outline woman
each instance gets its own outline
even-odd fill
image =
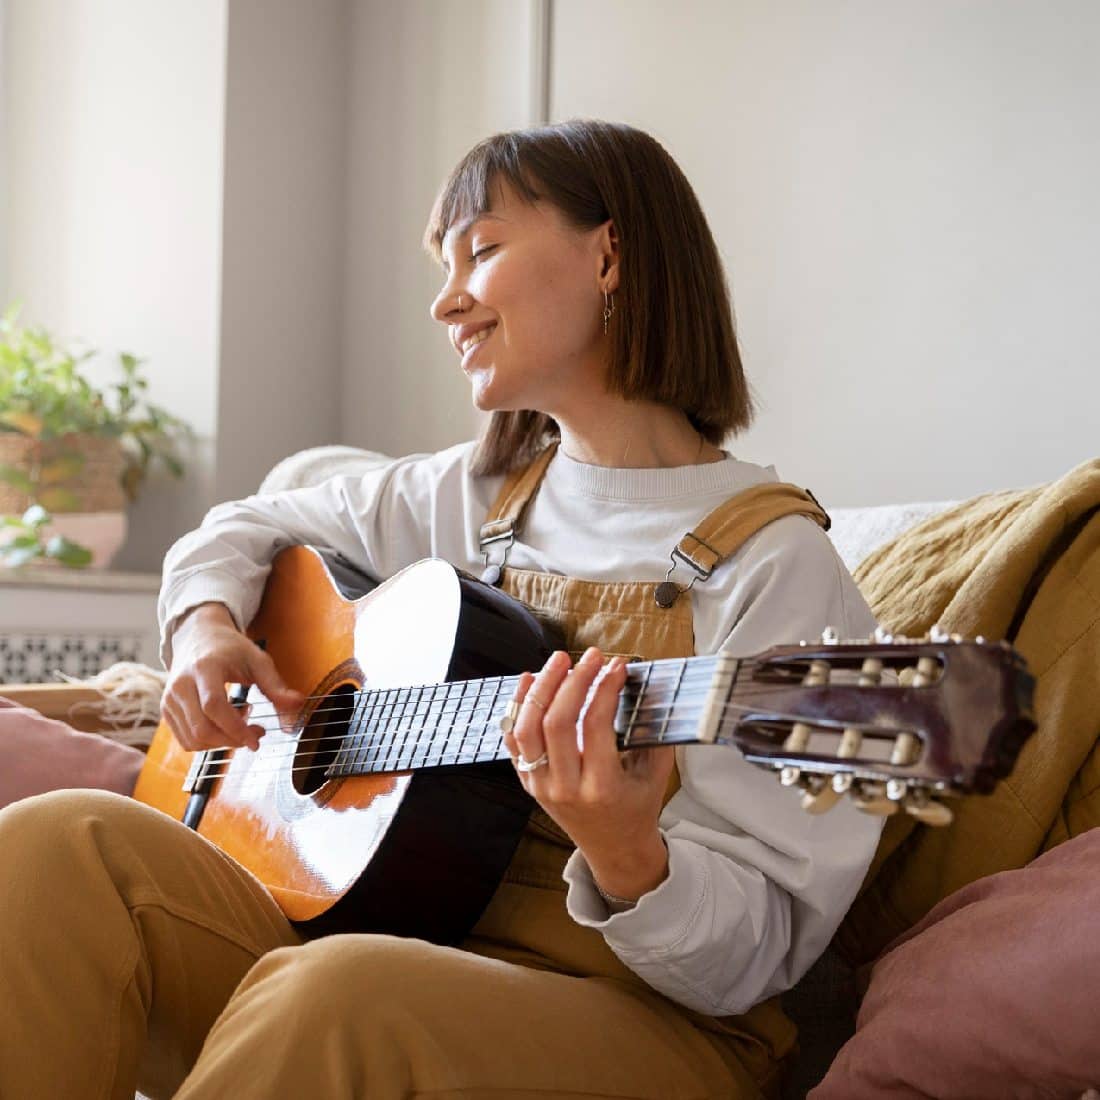
[[[254,745],[261,732],[224,700],[226,681],[254,682],[277,705],[294,710],[303,700],[239,628],[253,617],[271,557],[287,543],[325,544],[381,579],[430,554],[486,576],[557,624],[569,647],[519,684],[517,723],[506,739],[521,781],[539,805],[508,872],[472,934],[458,949],[374,935],[335,936],[304,944],[259,883],[191,832],[141,806],[105,795],[53,795],[25,803],[0,818],[0,860],[21,890],[0,931],[6,982],[0,1085],[2,1095],[125,1096],[137,1081],[146,1092],[184,1097],[409,1096],[749,1097],[769,1092],[794,1035],[769,997],[792,984],[825,946],[859,885],[877,840],[878,824],[843,806],[823,819],[809,818],[773,779],[732,752],[692,747],[617,754],[611,722],[627,659],[753,651],[835,627],[849,637],[868,633],[874,622],[819,525],[824,514],[806,497],[774,507],[765,526],[742,523],[744,494],[770,501],[776,475],[718,449],[752,417],[718,252],[689,183],[657,141],[627,126],[577,121],[489,138],[466,155],[442,189],[425,236],[445,275],[430,312],[447,330],[489,426],[480,442],[397,462],[375,475],[218,507],[168,554],[161,603],[165,660],[172,670],[163,713],[185,748]],[[63,1013],[34,998],[45,977],[66,1000]]]

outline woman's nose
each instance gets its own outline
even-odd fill
[[[434,320],[444,323],[448,323],[452,320],[454,314],[461,313],[466,300],[464,295],[459,293],[448,283],[440,292],[433,301],[430,307],[430,313]]]

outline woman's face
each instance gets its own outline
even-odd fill
[[[556,207],[545,200],[532,205],[504,184],[488,212],[469,225],[457,225],[447,232],[442,243],[442,261],[447,280],[431,307],[432,317],[448,326],[451,341],[472,384],[474,405],[483,410],[533,409],[557,416],[603,380],[607,362],[607,341],[602,328],[603,286],[611,272],[609,292],[617,286],[616,272],[607,265],[618,257],[606,255],[614,238],[609,223],[589,231],[575,230]]]

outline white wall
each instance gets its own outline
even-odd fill
[[[347,83],[349,8],[345,0],[229,0],[226,78],[222,282],[215,484],[211,502],[241,497],[255,491],[266,472],[280,459],[297,450],[334,441],[339,431],[345,238]]]
[[[217,0],[7,0],[4,47],[6,202],[0,217],[7,231],[0,300],[22,299],[24,320],[46,324],[65,340],[79,340],[113,353],[126,349],[147,359],[152,398],[188,420],[199,434],[186,483],[164,482],[145,494],[132,514],[127,560],[156,568],[168,533],[197,522],[212,496],[220,286],[222,140],[224,108],[225,1]]]
[[[1100,6],[1089,0],[922,0],[921,4],[896,0],[682,0],[674,6],[652,0],[554,0],[551,117],[602,116],[638,124],[661,138],[695,184],[729,267],[745,360],[762,402],[759,422],[734,450],[769,463],[834,505],[959,497],[987,489],[1041,482],[1100,452],[1100,374],[1094,356],[1100,341],[1100,217],[1099,68]]]
[[[26,316],[110,350],[127,349],[148,357],[154,398],[193,422],[201,438],[185,484],[160,484],[136,506],[123,566],[157,569],[163,549],[214,501],[248,492],[276,459],[302,446],[337,440],[397,453],[440,448],[474,433],[479,422],[444,332],[427,314],[440,275],[418,244],[437,186],[478,138],[543,118],[535,43],[550,8],[550,118],[593,115],[630,121],[661,137],[695,183],[730,269],[745,357],[762,403],[758,424],[735,449],[814,489],[830,505],[955,496],[1051,478],[1096,452],[1100,375],[1089,360],[1098,341],[1100,149],[1094,139],[1100,81],[1091,53],[1100,33],[1100,7],[1088,0],[928,0],[920,5],[893,0],[680,0],[469,0],[461,5],[424,0],[6,0],[3,36],[0,299],[23,298]]]
[[[419,246],[435,194],[449,170],[474,142],[496,131],[531,124],[540,110],[531,79],[531,42],[541,5],[523,0],[470,0],[458,5],[429,0],[358,0],[353,9],[349,157],[342,439],[346,442],[393,453],[438,449],[471,436],[478,428],[468,388],[442,327],[427,312],[439,286],[439,271]]]
[[[158,570],[166,548],[215,502],[251,493],[273,463],[296,449],[332,441],[338,433],[342,364],[347,75],[349,10],[347,0],[84,0],[8,0],[4,82],[7,106],[3,147],[10,167],[1,222],[8,228],[0,300],[23,299],[25,319],[43,322],[65,339],[81,337],[103,348],[131,350],[147,358],[152,397],[189,422],[198,434],[185,482],[156,478],[131,509],[129,537],[118,567]]]

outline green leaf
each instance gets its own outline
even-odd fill
[[[20,522],[24,525],[29,527],[38,528],[49,522],[51,518],[50,513],[40,504],[37,503],[30,506],[23,515]]]
[[[23,469],[8,465],[0,465],[0,481],[5,482],[24,494],[31,494],[34,490],[34,483]]]
[[[92,552],[87,548],[60,535],[55,535],[47,542],[45,550],[46,556],[60,562],[68,567],[81,568],[86,566],[92,561]]]

